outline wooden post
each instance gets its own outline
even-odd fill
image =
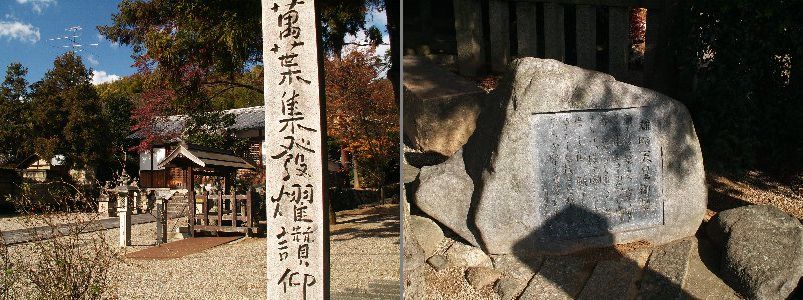
[[[223,218],[223,193],[219,191],[218,194],[217,211],[218,217],[217,226],[223,226],[223,222],[222,224]]]
[[[246,201],[246,211],[247,211],[246,215],[247,217],[246,226],[250,228],[254,227],[253,202],[254,199],[252,190],[249,189],[246,193],[247,198]]]
[[[456,39],[457,41],[458,63],[459,73],[465,76],[474,76],[478,75],[485,62],[485,55],[483,42],[484,38],[483,35],[482,6],[480,0],[453,0],[454,11]]]
[[[544,19],[545,57],[547,58],[554,59],[562,62],[565,61],[565,45],[564,22],[564,9],[562,5],[549,2],[544,4]]]
[[[629,33],[629,17],[628,8],[624,7],[609,7],[609,66],[608,73],[615,77],[618,81],[625,81],[628,69],[628,56],[630,44]]]
[[[577,66],[588,69],[595,70],[596,68],[596,50],[597,46],[596,41],[596,10],[595,6],[589,5],[576,5],[576,38],[577,60]]]
[[[202,207],[203,213],[204,223],[205,227],[209,225],[209,209],[208,205],[209,199],[209,192],[207,191],[204,196]]]
[[[645,36],[645,64],[644,68],[645,82],[646,86],[657,91],[664,93],[672,97],[683,97],[685,93],[691,92],[693,88],[689,78],[678,78],[675,57],[669,53],[668,49],[673,48],[670,41],[673,33],[671,31],[672,27],[668,26],[667,22],[674,19],[674,16],[677,9],[672,1],[666,1],[664,7],[655,9],[649,8],[647,11],[647,28]]]
[[[188,205],[189,214],[188,227],[189,236],[194,237],[194,229],[196,214],[196,204],[195,193],[194,186],[193,169],[191,166],[187,168],[187,185],[188,193],[187,191]]]
[[[515,2],[516,8],[517,37],[518,55],[520,57],[537,57],[537,8],[536,3],[532,2]]]
[[[231,226],[234,228],[239,227],[237,226],[239,207],[239,202],[237,198],[236,199],[236,194],[232,193],[231,196],[231,211],[232,217],[231,215],[232,222]]]
[[[499,73],[503,72],[510,61],[510,56],[509,3],[507,0],[490,0],[489,5],[489,21],[490,37],[491,67],[492,71]]]

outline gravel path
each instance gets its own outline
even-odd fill
[[[343,292],[356,290],[370,290],[370,285],[380,282],[399,281],[400,276],[399,211],[399,205],[382,205],[368,208],[339,212],[337,218],[338,224],[330,227],[331,241],[330,257],[331,271],[331,292]]]
[[[265,238],[243,238],[234,242],[180,258],[165,260],[146,260],[124,259],[115,268],[119,299],[266,299]],[[338,212],[338,225],[331,227],[331,293],[353,292],[362,290],[373,291],[378,286],[388,289],[388,282],[399,280],[399,205],[384,205],[370,208]],[[155,244],[155,223],[132,225],[132,246],[121,250],[121,255],[150,247]],[[11,257],[30,260],[28,253],[32,244],[10,245]],[[110,246],[116,248],[118,230],[114,229],[101,232]],[[185,218],[170,219],[169,230],[186,224]],[[170,241],[177,240],[171,236]]]

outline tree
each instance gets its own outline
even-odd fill
[[[706,167],[721,172],[743,173],[755,169],[784,173],[798,174],[803,168],[803,139],[799,128],[803,128],[803,86],[800,80],[803,69],[803,39],[797,38],[803,36],[803,1],[720,0],[704,2],[685,0],[676,5],[681,8],[674,14],[670,50],[678,70],[678,96],[690,109],[706,162]]]
[[[384,2],[380,0],[352,0],[344,1],[330,0],[321,2],[320,11],[320,19],[323,29],[321,33],[324,46],[329,55],[340,58],[344,47],[349,43],[344,42],[346,35],[358,35],[356,34],[365,29],[366,33],[367,43],[362,44],[357,41],[356,45],[373,46],[383,43],[381,34],[378,28],[374,27],[366,28],[366,23],[365,16],[368,11],[374,9],[383,9]]]
[[[143,80],[142,76],[134,75],[125,77],[110,83],[105,83],[95,86],[97,92],[99,96],[102,107],[102,115],[108,127],[108,140],[111,153],[107,158],[107,163],[104,163],[105,168],[98,170],[98,178],[110,178],[115,172],[119,172],[123,168],[128,167],[126,171],[130,174],[134,171],[133,167],[137,165],[136,156],[129,156],[126,154],[128,149],[132,146],[127,138],[134,123],[132,116],[132,112],[134,108],[134,104],[139,98],[143,88]]]
[[[379,186],[385,184],[387,165],[398,158],[399,129],[398,124],[398,110],[395,104],[392,83],[387,79],[377,77],[383,67],[372,50],[355,50],[340,59],[331,56],[325,63],[325,71],[327,107],[327,125],[328,135],[338,140],[342,147],[354,154],[355,174],[362,175],[368,185]]]
[[[0,120],[4,120],[0,124],[0,156],[14,160],[18,159],[25,155],[26,151],[21,141],[25,141],[28,130],[27,116],[28,104],[27,100],[28,96],[28,84],[25,78],[28,70],[19,63],[13,63],[8,66],[5,78],[0,87]]]
[[[79,56],[71,51],[55,59],[53,68],[46,73],[42,80],[33,84],[31,97],[33,138],[32,148],[43,158],[48,158],[57,154],[64,155],[70,165],[79,167],[90,165],[100,160],[108,151],[107,127],[101,113],[101,106],[98,95],[90,81],[90,71],[85,66]]]
[[[244,96],[251,100],[243,102],[255,105],[263,92],[261,68],[252,67],[262,65],[261,2],[256,0],[173,0],[124,0],[118,6],[118,13],[113,14],[113,25],[98,27],[100,33],[110,40],[133,46],[135,62],[140,74],[147,76],[146,90],[135,113],[136,128],[145,131],[147,137],[156,117],[179,113],[187,113],[192,116],[202,116],[204,112],[220,109],[232,103],[221,95]],[[370,44],[375,45],[382,42],[379,30],[375,28],[365,28],[365,13],[370,9],[382,9],[386,2],[398,5],[398,1],[368,0],[326,0],[321,2],[322,35],[327,52],[340,55],[346,34],[355,34],[361,30],[367,30]],[[391,32],[391,42],[398,40],[398,26],[393,26],[396,30]],[[146,138],[139,147],[144,148],[157,138]],[[398,59],[398,53],[391,51],[397,55],[391,62],[391,71],[397,72],[394,62]],[[203,120],[221,122],[207,117],[201,117],[196,123]],[[397,78],[395,73],[390,78]]]

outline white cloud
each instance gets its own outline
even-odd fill
[[[54,5],[58,2],[55,0],[16,0],[17,2],[18,3],[23,5],[27,4],[31,4],[32,5],[32,9],[35,13],[40,14],[44,11],[43,10],[47,8],[52,5]]]
[[[101,71],[93,70],[92,79],[92,84],[95,85],[116,81],[116,80],[121,79],[121,77],[117,75],[112,74],[108,74],[104,71]]]
[[[92,55],[91,54],[87,56],[86,55],[87,60],[91,65],[95,66],[99,65],[100,62]]]
[[[30,24],[26,24],[18,21],[11,22],[5,21],[0,21],[0,37],[5,37],[9,39],[19,39],[20,41],[34,43],[38,42],[40,39],[40,33],[39,28],[35,27]]]
[[[380,30],[384,31],[386,30],[385,26],[387,26],[387,12],[383,10],[384,11],[379,11],[376,9],[372,9],[368,14],[366,20],[370,22],[373,21],[377,26]]]

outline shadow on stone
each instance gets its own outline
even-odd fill
[[[404,152],[405,158],[409,164],[415,167],[419,168],[425,166],[429,166],[436,165],[442,163],[448,159],[448,157],[436,152],[425,152],[421,153],[417,152]]]
[[[610,248],[593,249],[568,255],[556,256],[547,255],[538,260],[534,260],[533,243],[552,241],[556,238],[568,238],[563,230],[570,226],[592,226],[600,228],[607,228],[608,224],[604,216],[575,205],[570,205],[550,219],[530,236],[515,245],[513,255],[525,262],[535,274],[518,299],[543,299],[562,298],[585,299],[694,299],[692,295],[683,290],[682,286],[686,271],[686,264],[692,249],[692,241],[688,239],[677,241],[661,247],[654,248],[649,258],[644,250],[635,250],[628,252],[620,252]],[[614,243],[612,234],[607,233],[602,236],[607,238],[610,245]]]

